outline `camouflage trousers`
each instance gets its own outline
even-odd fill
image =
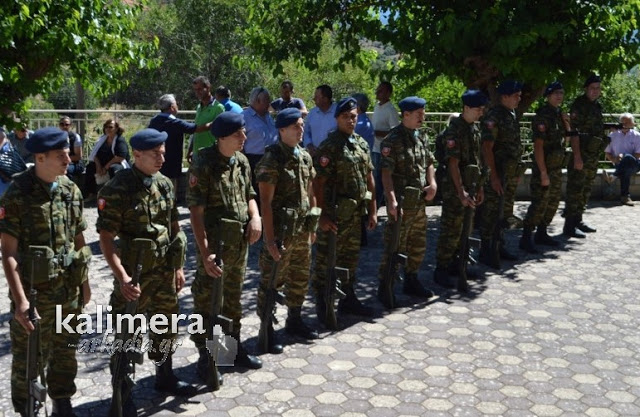
[[[579,171],[573,168],[574,162],[573,155],[569,158],[567,181],[565,205],[565,215],[570,216],[576,216],[580,215],[584,212],[591,193],[592,185],[597,173],[598,155],[583,155],[583,169]]]
[[[242,312],[241,297],[243,287],[248,256],[248,243],[243,239],[240,244],[230,245],[225,242],[223,257],[223,301],[221,313],[233,321],[233,333],[240,333]],[[205,329],[210,329],[214,325],[211,315],[213,280],[219,278],[213,278],[206,274],[200,254],[197,254],[197,272],[192,287],[192,292],[194,300],[194,314],[200,314],[203,319]],[[192,334],[191,339],[198,348],[205,348],[207,333],[202,334]]]
[[[53,288],[38,291],[36,309],[40,317],[40,345],[41,363],[46,372],[46,384],[49,397],[53,399],[71,398],[76,393],[76,386],[74,382],[77,372],[76,347],[81,335],[65,332],[63,326],[61,334],[56,332],[56,305],[62,305],[62,321],[69,314],[74,314],[73,319],[69,321],[69,326],[75,330],[78,323],[76,315],[80,313],[78,288],[72,289],[66,288],[60,278]],[[16,412],[26,412],[26,408],[28,396],[28,385],[26,379],[26,368],[28,341],[28,335],[22,326],[15,320],[11,318],[10,325],[11,351],[12,355],[11,384],[12,403]],[[10,310],[13,316],[15,309],[15,305],[12,299]],[[28,294],[30,290],[26,289],[24,293]]]
[[[426,241],[427,217],[424,204],[420,204],[420,208],[408,210],[403,210],[403,214],[402,223],[400,229],[400,236],[398,250],[401,253],[407,255],[407,264],[405,270],[405,274],[413,274],[417,273],[424,258],[426,250]],[[395,221],[389,217],[385,226],[384,235],[384,245],[385,249],[379,271],[379,279],[382,280],[386,271],[389,255],[389,247],[391,243],[392,233]]]
[[[285,240],[284,245],[285,249],[279,262],[276,280],[276,288],[280,288],[284,287],[287,307],[301,307],[307,294],[310,276],[311,245],[309,239],[309,232],[303,230]],[[258,292],[257,310],[259,315],[262,310],[265,297],[265,291],[268,287],[273,272],[274,262],[265,244],[262,248],[259,260],[259,264],[262,275]]]
[[[456,190],[443,190],[443,197],[442,212],[440,224],[440,234],[438,239],[436,257],[437,267],[447,268],[459,250],[461,239],[466,237],[462,237],[465,209],[455,191]]]
[[[141,296],[138,300],[137,314],[145,314],[148,318],[154,315],[165,315],[169,324],[162,334],[150,332],[149,337],[151,344],[148,354],[149,360],[160,361],[165,357],[168,342],[170,348],[178,335],[171,330],[171,315],[179,313],[178,299],[175,284],[175,273],[173,269],[168,267],[164,259],[159,259],[153,269],[142,274],[140,281]],[[125,314],[127,302],[122,295],[119,281],[114,279],[114,289],[110,298],[112,322],[116,324],[116,314]],[[117,359],[115,354],[111,358],[112,363]],[[129,272],[133,268],[124,268]],[[160,329],[164,326],[156,325]]]
[[[490,178],[484,186],[484,193],[485,199],[482,205],[480,226],[482,239],[491,239],[495,229],[498,225],[498,218],[501,200],[500,196],[491,186]],[[504,178],[503,191],[504,198],[502,202],[503,206],[503,220],[513,214],[513,206],[517,185],[519,181],[518,170],[518,162],[513,162],[501,164],[496,160],[496,167],[499,176]]]
[[[504,188],[504,218],[506,219],[514,215],[513,209],[516,195],[517,186],[520,180],[520,175],[514,175],[516,176],[509,177],[506,181],[506,185]]]
[[[338,222],[338,227],[336,249],[336,266],[349,269],[349,281],[341,283],[343,288],[353,287],[356,279],[355,275],[358,264],[361,240],[361,223],[362,221],[360,212],[356,210],[350,218]],[[312,285],[316,293],[322,294],[324,290],[327,277],[328,239],[328,233],[318,229],[316,244],[316,255],[314,272],[312,276]]]
[[[562,168],[548,169],[548,174],[551,184],[547,187],[541,187],[540,171],[535,167],[532,173],[530,185],[531,195],[531,203],[529,207],[525,218],[523,222],[525,228],[533,228],[541,225],[546,227],[551,223],[556,212],[561,198],[562,176]]]

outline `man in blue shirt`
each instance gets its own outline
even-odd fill
[[[294,91],[294,87],[292,82],[288,80],[283,81],[280,87],[281,97],[271,102],[271,107],[275,112],[279,112],[287,108],[295,108],[299,109],[304,118],[308,113],[306,106],[302,99],[298,98],[292,97]]]
[[[337,123],[334,114],[337,105],[332,101],[332,91],[331,87],[325,84],[317,87],[314,94],[314,101],[316,105],[309,113],[305,121],[305,127],[303,143],[313,157],[317,148],[327,137],[328,133],[337,128]]]
[[[242,113],[243,110],[241,106],[230,99],[230,89],[224,86],[219,86],[215,92],[215,98],[218,102],[224,106],[225,111],[229,111],[237,113]]]

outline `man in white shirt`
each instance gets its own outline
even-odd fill
[[[387,81],[382,81],[376,89],[376,98],[378,102],[375,104],[373,115],[371,120],[375,131],[375,139],[373,148],[371,150],[371,157],[374,168],[374,177],[376,185],[376,195],[377,207],[381,206],[384,194],[381,185],[381,173],[379,166],[381,157],[380,150],[380,145],[391,129],[400,123],[398,112],[390,100],[393,90],[392,84]]]
[[[631,176],[640,171],[640,133],[634,129],[634,116],[629,113],[625,113],[620,116],[620,121],[622,128],[610,134],[611,141],[605,150],[606,158],[614,164],[616,169],[614,175],[620,178],[621,192],[621,204],[632,206],[635,204],[631,199],[629,192]]]
[[[332,90],[330,86],[326,85],[321,85],[316,88],[314,95],[314,101],[317,106],[310,110],[305,120],[303,143],[305,147],[313,157],[318,146],[326,139],[329,132],[336,129],[337,125],[334,114],[337,105],[332,101]]]

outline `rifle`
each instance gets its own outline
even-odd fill
[[[37,415],[39,408],[45,404],[47,395],[46,382],[40,349],[40,320],[36,315],[37,291],[34,287],[34,278],[37,265],[41,264],[43,257],[46,258],[46,250],[50,251],[49,247],[35,246],[29,246],[32,264],[30,282],[28,319],[35,328],[28,336],[27,352],[26,377],[28,388],[27,417],[33,417]]]
[[[385,273],[383,277],[381,299],[384,306],[389,309],[393,309],[395,305],[394,285],[396,280],[402,282],[402,277],[400,273],[400,269],[406,267],[407,259],[407,255],[399,252],[400,235],[402,224],[402,210],[404,195],[400,195],[398,199],[397,214],[397,220],[393,223],[390,243],[387,252],[387,263]]]
[[[109,415],[111,417],[123,417],[123,404],[129,399],[134,384],[129,375],[135,373],[135,363],[141,365],[143,360],[142,353],[134,347],[135,343],[130,343],[131,347],[124,351],[117,352],[112,371],[112,383],[113,395]],[[149,252],[155,251],[156,245],[152,240],[148,239],[137,238],[132,241],[132,247],[136,254],[136,259],[131,284],[136,287],[139,283],[145,258]],[[131,316],[135,316],[138,306],[138,299],[126,303],[125,313]],[[135,335],[128,330],[130,326],[126,326],[126,329],[116,336],[123,341],[123,345]]]
[[[216,245],[215,260],[217,266],[223,269],[223,273],[221,277],[213,279],[212,298],[210,316],[212,319],[212,324],[207,332],[207,339],[213,341],[217,340],[214,331],[214,326],[219,325],[226,334],[230,334],[233,330],[233,320],[223,315],[222,316],[224,278],[224,266],[222,258],[223,254],[225,237],[229,230],[224,226],[228,223],[225,219],[221,219],[219,238]],[[218,345],[214,342],[212,346],[210,343],[207,347],[209,351],[208,359],[209,359],[207,375],[207,386],[211,387],[214,392],[220,389],[220,380],[218,376],[218,370],[216,362],[218,351]],[[228,222],[238,223],[233,221]]]
[[[622,129],[623,127],[622,123],[614,123],[616,122],[611,123],[605,122],[603,125],[605,129]]]
[[[285,295],[277,289],[277,278],[279,270],[279,262],[274,260],[272,266],[272,272],[265,293],[265,298],[262,311],[260,315],[261,319],[261,323],[258,338],[258,347],[265,353],[269,351],[270,341],[273,323],[278,323],[275,314],[276,303],[283,305],[285,304]],[[287,229],[287,225],[283,223],[282,230],[281,239],[276,241],[276,245],[279,251],[284,250],[283,243]]]
[[[491,240],[489,254],[491,264],[499,268],[501,258],[500,255],[500,247],[503,234],[504,220],[505,187],[506,183],[504,173],[502,173],[500,178],[503,191],[499,198],[498,207],[498,216]]]
[[[467,268],[469,260],[469,253],[471,244],[469,237],[472,231],[472,223],[474,216],[474,207],[467,206],[465,209],[459,253],[459,270],[457,286],[458,291],[466,293],[469,289],[467,279]],[[464,169],[463,178],[463,182],[470,197],[474,200],[476,193],[478,184],[480,183],[480,171],[478,165],[467,165]]]
[[[326,275],[325,291],[326,309],[325,313],[326,321],[326,327],[331,330],[337,330],[338,328],[335,306],[335,298],[343,299],[347,296],[340,288],[342,280],[348,281],[349,277],[349,269],[338,267],[336,265],[336,254],[337,234],[330,231],[328,233],[328,253]],[[336,188],[334,184],[332,197],[333,215],[330,221],[337,222],[337,215],[336,217],[337,207]]]

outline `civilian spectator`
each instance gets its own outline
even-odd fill
[[[374,177],[376,184],[381,184],[381,173],[379,166],[381,158],[380,149],[380,145],[391,129],[400,123],[398,112],[390,100],[394,88],[390,82],[384,81],[378,85],[376,92],[376,98],[377,100],[372,117],[372,121],[375,131],[375,141],[371,150],[372,160],[374,167]],[[383,187],[379,185],[376,189],[376,196],[377,208],[382,205],[384,198]]]
[[[307,109],[303,100],[299,98],[292,97],[294,91],[294,87],[292,82],[288,80],[282,82],[280,89],[281,97],[271,102],[270,106],[275,112],[279,112],[287,108],[295,108],[299,109],[304,118],[308,113]]]
[[[103,134],[96,143],[89,156],[89,162],[86,169],[85,200],[91,200],[95,195],[97,191],[97,185],[102,185],[115,175],[116,172],[122,169],[130,167],[129,158],[129,150],[126,140],[123,135],[124,131],[115,120],[109,119],[103,125]]]
[[[211,83],[205,76],[198,76],[193,81],[193,91],[199,101],[196,111],[195,124],[199,126],[204,124],[211,123],[217,116],[225,111],[224,106],[215,100],[211,93]],[[189,142],[188,159],[190,161],[197,156],[199,149],[213,145],[215,138],[211,133],[209,129],[193,134],[193,139]]]
[[[240,105],[231,100],[231,94],[229,88],[223,86],[219,86],[215,92],[215,98],[218,102],[224,106],[225,111],[229,111],[237,113],[242,113],[243,109]]]
[[[337,128],[337,123],[334,114],[336,109],[336,105],[332,99],[332,90],[330,86],[326,85],[321,85],[316,88],[314,95],[314,101],[316,105],[309,113],[305,121],[305,126],[303,143],[313,158],[317,148],[327,137],[329,133]]]
[[[629,113],[624,113],[619,118],[622,128],[610,134],[611,141],[605,150],[606,158],[614,164],[616,169],[614,175],[620,179],[621,193],[621,203],[630,206],[634,205],[629,192],[631,176],[640,171],[640,133],[634,129],[634,116]]]
[[[33,155],[27,150],[25,146],[28,139],[33,132],[27,128],[27,124],[23,124],[18,128],[14,129],[13,132],[9,133],[8,137],[13,147],[18,153],[24,161],[26,163],[33,163],[34,161]]]
[[[59,121],[59,128],[68,133],[70,149],[69,155],[71,162],[67,168],[67,176],[73,179],[79,179],[85,171],[85,164],[82,158],[83,156],[83,143],[82,139],[78,133],[71,131],[73,125],[71,119],[67,116],[62,116]]]

